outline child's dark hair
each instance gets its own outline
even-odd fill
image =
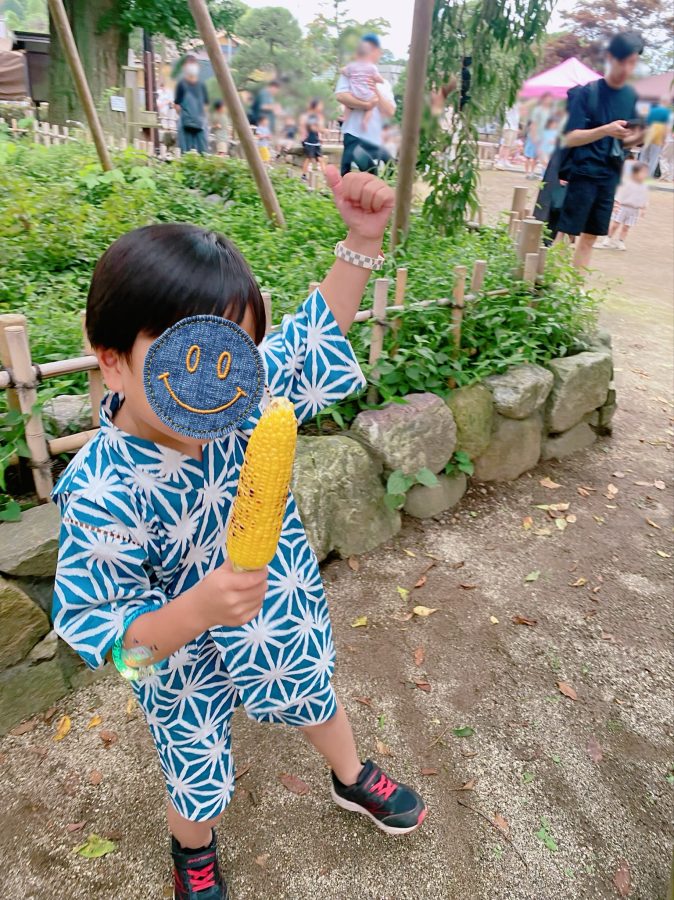
[[[213,103],[213,108],[215,111],[219,111],[225,107],[225,102],[221,99],[216,99]]]
[[[636,161],[631,165],[630,175],[633,175],[648,169],[647,163]]]
[[[125,355],[129,354],[138,335],[142,333],[154,338],[181,319],[194,315],[209,314],[224,316],[240,325],[249,307],[254,317],[256,343],[260,343],[266,331],[266,317],[264,303],[257,283],[246,261],[234,244],[221,234],[188,224],[157,224],[138,228],[119,237],[99,259],[95,268],[87,300],[86,327],[91,344],[96,348],[114,349]]]

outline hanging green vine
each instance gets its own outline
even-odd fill
[[[436,0],[429,65],[429,89],[434,100],[433,109],[425,116],[421,138],[420,165],[431,190],[425,204],[425,212],[438,228],[448,233],[464,224],[466,211],[474,212],[477,206],[478,152],[477,122],[486,117],[500,115],[515,101],[519,88],[536,63],[536,45],[545,30],[555,0]],[[470,87],[461,76],[463,61],[470,56]]]

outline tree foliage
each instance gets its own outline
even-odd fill
[[[346,59],[354,52],[359,39],[365,33],[373,32],[384,38],[390,31],[390,22],[381,17],[360,21],[346,15],[344,6],[349,0],[330,0],[324,5],[328,11],[316,16],[308,27],[307,42],[322,59],[325,66],[335,73],[344,65]]]
[[[420,160],[426,171],[425,177],[432,188],[425,205],[427,213],[439,228],[450,230],[463,225],[466,209],[475,209],[477,182],[477,141],[476,120],[488,113],[492,114],[512,105],[523,80],[536,64],[535,47],[547,25],[554,0],[464,0],[458,3],[453,0],[436,0],[428,71],[430,92],[436,93],[448,85],[453,85],[446,98],[451,110],[446,116],[426,116]],[[462,60],[471,57],[471,84],[469,97],[461,101],[461,78]]]
[[[7,26],[14,31],[19,30],[45,33],[49,32],[49,20],[46,0],[0,0],[0,15],[4,15]]]
[[[196,28],[187,0],[116,0],[114,10],[102,19],[100,29],[115,27],[127,33],[136,28],[143,28],[154,34],[161,34],[179,43],[195,36]],[[229,33],[233,31],[238,21],[246,11],[246,5],[240,0],[209,0],[208,5],[216,29]]]

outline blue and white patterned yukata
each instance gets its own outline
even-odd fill
[[[204,445],[202,462],[121,431],[111,421],[122,400],[112,393],[103,402],[100,433],[76,455],[53,491],[62,519],[53,611],[55,629],[93,668],[101,666],[132,611],[146,605],[157,609],[190,588],[224,562],[226,530],[248,439],[270,394],[293,400],[300,423],[365,384],[352,350],[320,293],[316,290],[294,315],[285,317],[280,331],[267,337],[259,348],[266,367],[268,393],[255,414],[236,432]],[[230,746],[231,716],[240,703],[252,719],[302,726],[323,723],[334,715],[336,702],[331,683],[335,655],[327,605],[316,558],[309,546],[292,494],[288,499],[279,549],[269,568],[269,587],[260,615],[243,627],[214,627],[171,655],[155,674],[133,685],[156,743],[171,800],[181,816],[200,822],[218,815],[230,801],[234,786],[234,767]]]

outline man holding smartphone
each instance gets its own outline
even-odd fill
[[[574,264],[577,268],[588,268],[593,247],[598,236],[607,235],[616,191],[619,184],[626,150],[643,140],[643,127],[636,113],[637,93],[627,83],[635,68],[644,49],[644,43],[639,33],[625,32],[614,35],[607,48],[607,73],[605,78],[571,90],[568,95],[568,117],[563,141],[567,157],[562,167],[561,177],[568,181],[568,188],[558,227],[560,234],[577,236]]]

